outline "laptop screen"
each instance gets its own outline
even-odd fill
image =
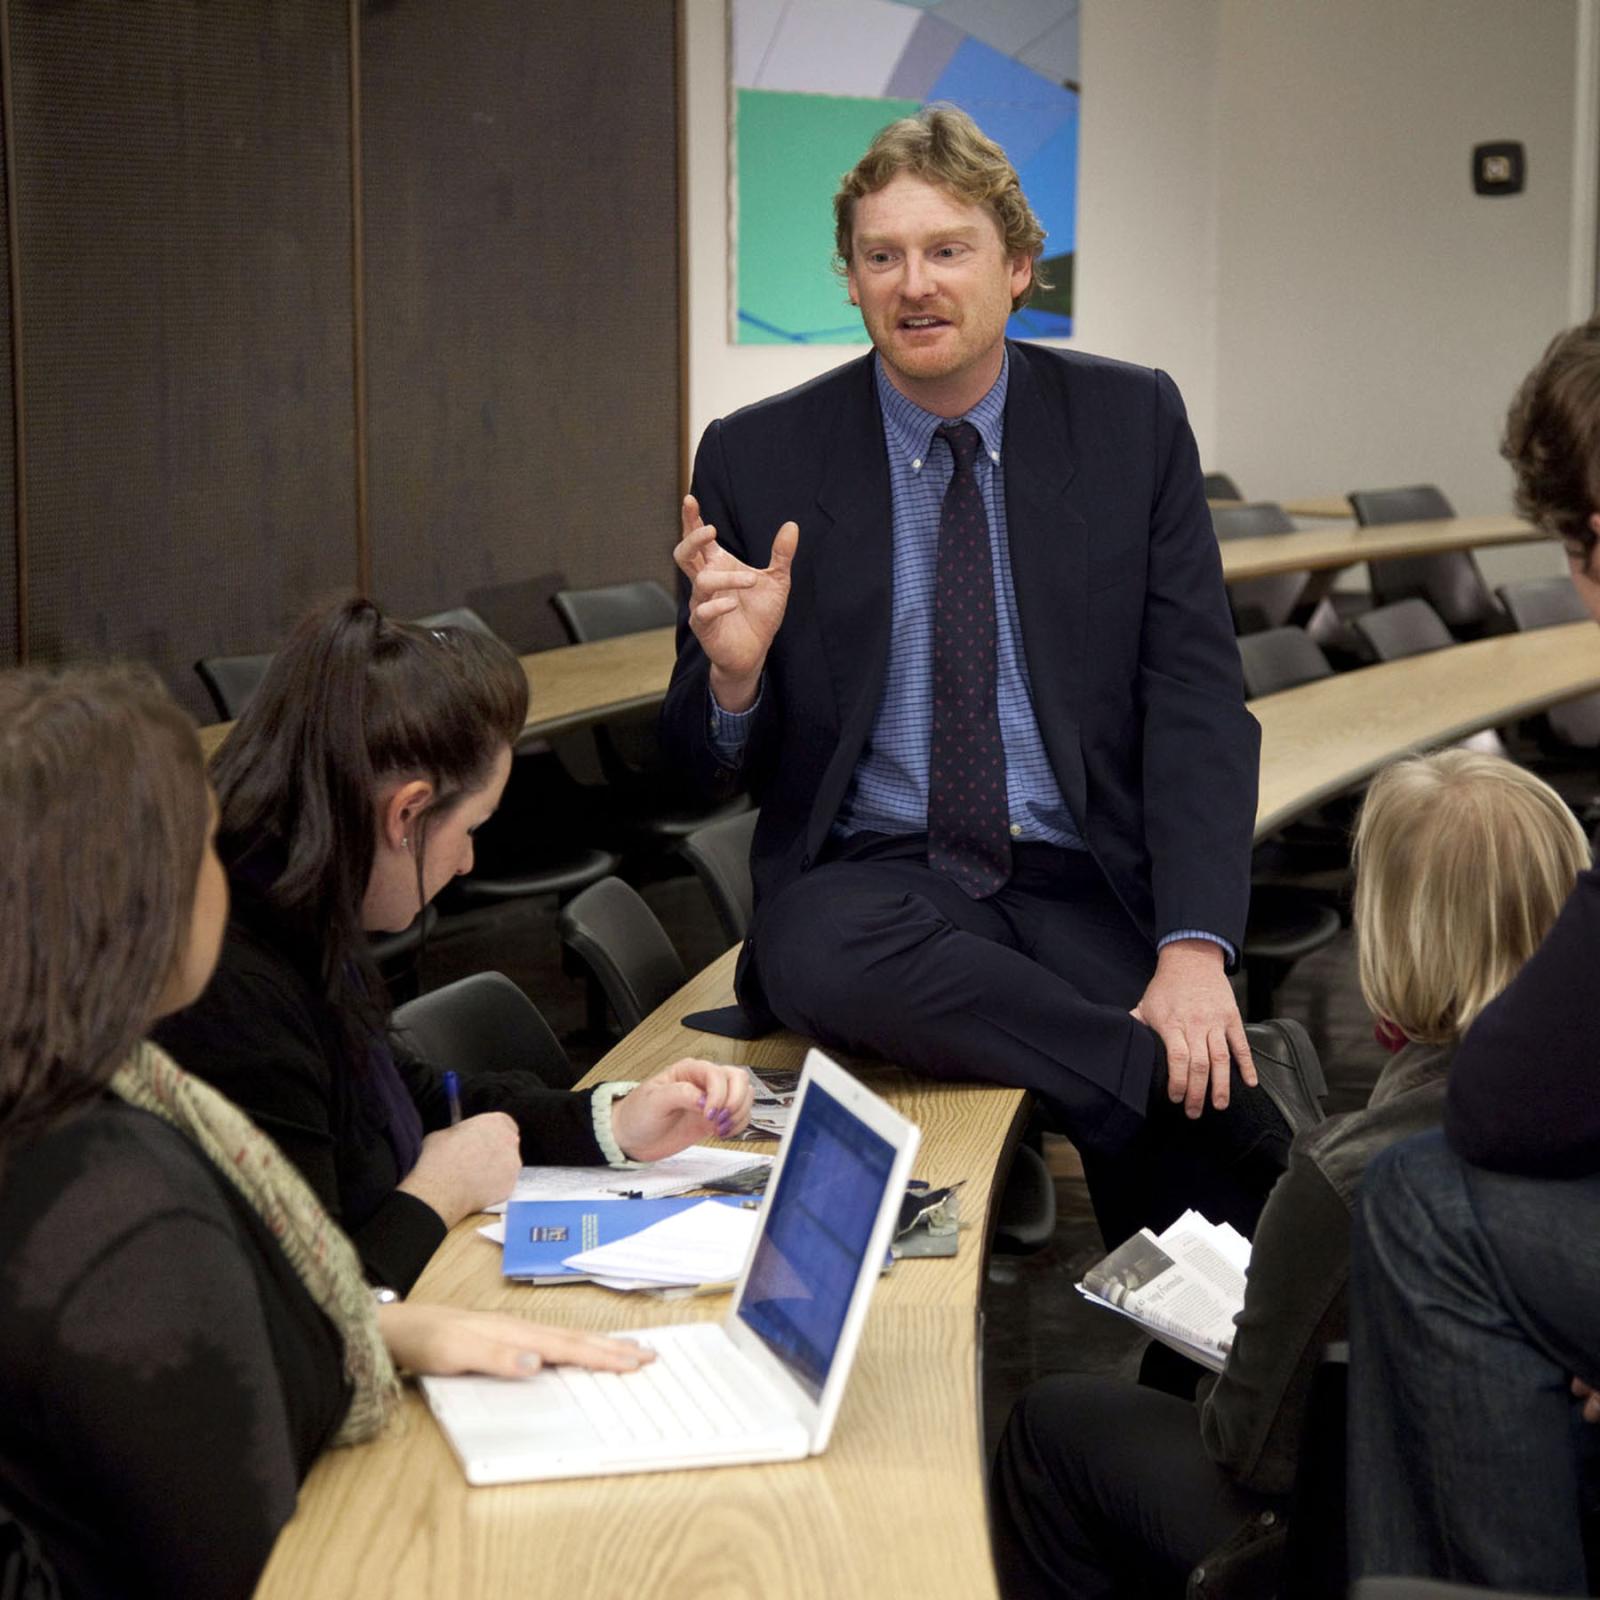
[[[821,1397],[895,1158],[895,1148],[815,1083],[811,1083],[789,1136],[790,1144],[747,1275],[738,1315],[787,1366],[814,1401]]]

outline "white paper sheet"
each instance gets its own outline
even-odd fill
[[[634,1168],[545,1166],[523,1168],[509,1200],[575,1201],[605,1199],[636,1195],[640,1198],[660,1198],[682,1194],[758,1165],[770,1166],[774,1158],[766,1154],[693,1145],[671,1157]],[[485,1209],[503,1214],[504,1202]]]
[[[607,1280],[676,1285],[721,1282],[738,1277],[755,1238],[758,1212],[707,1200],[623,1239],[566,1257],[563,1264]]]

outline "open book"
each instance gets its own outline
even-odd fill
[[[1235,1316],[1242,1309],[1251,1243],[1227,1224],[1216,1226],[1191,1209],[1158,1237],[1145,1228],[1088,1271],[1076,1288],[1088,1298],[1125,1315],[1173,1349],[1220,1373],[1232,1345]]]

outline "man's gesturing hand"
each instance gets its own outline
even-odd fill
[[[1198,1117],[1204,1107],[1208,1082],[1213,1106],[1220,1111],[1228,1105],[1230,1086],[1230,1052],[1245,1082],[1254,1087],[1257,1079],[1243,1025],[1224,968],[1223,949],[1208,941],[1178,939],[1162,947],[1158,955],[1156,971],[1133,1014],[1160,1035],[1167,1055],[1169,1099],[1183,1102],[1187,1116]]]
[[[751,568],[718,545],[715,528],[702,522],[697,501],[691,495],[682,502],[682,537],[674,550],[674,562],[690,581],[689,621],[692,630],[711,665],[711,687],[718,704],[731,713],[746,710],[755,699],[764,662],[784,616],[790,589],[790,571],[798,540],[798,524],[785,522],[774,539],[770,565],[764,569]]]

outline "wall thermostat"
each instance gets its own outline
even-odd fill
[[[1525,176],[1524,146],[1519,142],[1499,142],[1476,145],[1472,154],[1472,171],[1474,192],[1480,195],[1508,195],[1523,191]]]

